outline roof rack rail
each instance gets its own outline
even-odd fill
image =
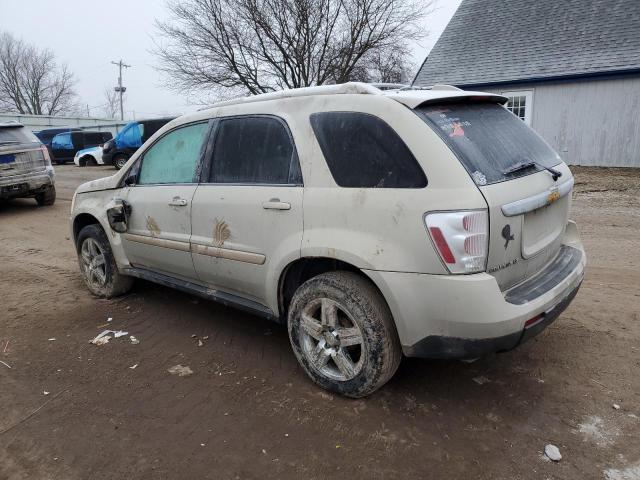
[[[377,95],[381,94],[381,90],[374,85],[360,82],[348,82],[341,84],[325,85],[299,88],[276,91],[223,101],[215,103],[199,110],[205,110],[210,108],[249,103],[279,99],[305,96],[320,95],[345,94],[370,94]]]

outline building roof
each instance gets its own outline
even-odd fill
[[[436,83],[446,83],[462,87],[560,78],[611,74],[635,71],[640,72],[640,0],[463,0],[447,27],[423,64],[414,81],[414,85],[430,85]]]

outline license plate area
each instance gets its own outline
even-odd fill
[[[26,183],[22,183],[18,184],[15,184],[1,187],[1,192],[4,194],[17,194],[27,192],[29,189],[29,185]]]
[[[566,225],[569,200],[568,195],[561,198],[556,202],[524,214],[523,222],[522,241],[522,254],[523,258],[530,258],[554,243],[562,234]]]

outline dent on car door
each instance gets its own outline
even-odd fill
[[[194,196],[192,211],[192,243],[193,261],[200,280],[210,287],[243,297],[269,306],[269,277],[292,251],[299,254],[303,228],[302,205],[303,190],[299,164],[294,144],[286,124],[280,119],[267,116],[246,116],[221,119],[214,128],[215,134],[212,151],[203,173],[203,179]]]
[[[197,169],[202,156],[209,126],[207,122],[188,125],[172,130],[148,148],[141,158],[137,178],[126,187],[122,197],[127,206],[122,208],[126,223],[126,232],[122,236],[122,242],[129,261],[133,266],[149,269],[183,279],[196,279],[196,274],[191,260],[190,247],[191,225],[191,202],[197,186],[196,179]],[[115,210],[116,220],[123,221]]]

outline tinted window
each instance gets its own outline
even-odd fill
[[[52,141],[52,148],[58,150],[73,150],[74,146],[72,139],[71,133],[66,133],[62,134],[59,134],[54,137]]]
[[[85,146],[94,146],[103,143],[103,134],[100,132],[89,132],[84,134],[84,142]]]
[[[196,169],[208,128],[208,123],[201,123],[174,130],[164,136],[146,151],[143,157],[138,179],[138,184],[193,183]]]
[[[284,125],[277,119],[265,117],[246,117],[242,118],[232,118],[223,120],[218,124],[213,154],[212,166],[209,181],[215,183],[270,184],[280,184],[299,183],[298,163],[292,142]]]
[[[451,148],[478,185],[490,184],[530,174],[542,170],[536,163],[549,167],[559,164],[561,160],[545,141],[516,116],[500,105],[482,103],[456,104],[432,105],[416,109],[417,113],[438,133]],[[523,169],[513,170],[528,164],[532,166]]]
[[[0,127],[0,145],[5,145],[23,143],[41,143],[38,139],[30,130],[23,126]]]
[[[311,118],[312,126],[335,182],[342,187],[393,188],[421,188],[426,186],[427,181],[423,171],[406,145],[393,129],[379,118],[369,114],[350,112],[326,112],[313,114]]]

